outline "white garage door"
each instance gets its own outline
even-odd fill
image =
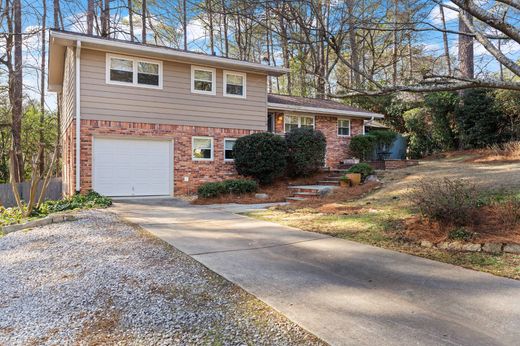
[[[170,195],[172,190],[173,174],[172,160],[173,156],[173,150],[171,141],[128,139],[93,138],[93,189],[97,192],[109,196],[149,196]]]

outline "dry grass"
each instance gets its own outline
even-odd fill
[[[520,192],[520,162],[506,163],[502,162],[478,163],[467,163],[468,152],[450,156],[442,159],[422,161],[420,165],[392,171],[378,172],[383,184],[357,194],[347,194],[348,189],[329,196],[328,200],[312,204],[306,203],[274,208],[266,211],[251,213],[254,217],[291,226],[302,229],[382,247],[511,278],[520,279],[520,255],[504,254],[468,253],[425,248],[409,244],[408,240],[425,239],[444,241],[452,229],[447,226],[442,230],[439,225],[428,223],[414,215],[414,209],[407,196],[420,179],[462,179],[475,185],[479,191],[490,191],[496,194],[509,195]],[[493,204],[482,209],[482,217],[488,221],[475,226],[478,241],[520,242],[520,230],[517,224],[514,228],[506,227],[506,219],[513,220],[517,217],[515,205],[502,204],[502,209]],[[370,186],[362,185],[359,189],[365,189]]]

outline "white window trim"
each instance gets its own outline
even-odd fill
[[[285,134],[286,133],[285,128],[286,121],[285,123],[286,116],[296,116],[298,119],[298,128],[301,128],[301,118],[303,117],[312,118],[313,120],[313,129],[317,128],[316,127],[316,122],[315,115],[304,115],[288,114],[284,114],[283,117],[284,120],[283,125],[283,130]]]
[[[208,95],[216,95],[216,70],[215,68],[203,67],[199,66],[191,65],[191,92],[194,93]],[[212,89],[211,91],[207,91],[197,90],[194,88],[195,81],[194,76],[195,78],[195,70],[200,70],[210,72],[212,73]]]
[[[192,148],[191,146],[192,160],[195,161],[213,161],[214,159],[214,139],[213,137],[205,136],[193,136],[192,139]],[[211,158],[198,158],[194,157],[194,141],[197,139],[210,139],[211,141]]]
[[[351,137],[351,119],[345,118],[337,118],[337,130],[336,132],[338,137]],[[345,120],[349,122],[349,135],[343,135],[339,134],[339,123],[341,120],[345,121]]]
[[[224,161],[227,162],[234,162],[234,159],[226,159],[225,156],[226,147],[225,146],[226,141],[234,141],[236,144],[237,138],[224,138],[223,143],[223,149]]]
[[[106,55],[106,83],[108,84],[124,86],[129,86],[143,88],[159,89],[163,89],[163,65],[162,61],[146,59],[108,53]],[[111,58],[117,58],[132,61],[133,69],[133,79],[132,83],[113,81],[110,78],[110,74]],[[138,63],[140,62],[158,64],[159,81],[159,85],[155,86],[156,85],[138,84]]]
[[[223,96],[228,97],[240,98],[245,99],[246,97],[247,74],[246,73],[236,72],[224,70],[223,73]],[[235,75],[243,77],[243,95],[239,95],[229,94],[227,92],[227,76],[229,75]]]

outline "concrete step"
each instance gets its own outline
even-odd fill
[[[332,186],[330,185],[339,186],[340,184],[340,180],[338,179],[336,180],[323,180],[318,182],[319,185]]]
[[[306,198],[298,197],[288,197],[287,196],[286,201],[290,203],[293,202],[302,201],[306,200]]]

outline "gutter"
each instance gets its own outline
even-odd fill
[[[378,119],[383,119],[385,115],[376,113],[359,111],[351,111],[334,109],[303,106],[282,104],[276,103],[268,103],[268,109],[276,110],[289,111],[297,111],[302,112],[324,114],[345,116],[356,117],[371,119],[377,118]]]
[[[76,131],[75,144],[76,153],[75,158],[75,177],[76,175],[75,188],[76,192],[79,192],[81,188],[80,177],[80,155],[81,151],[80,145],[81,143],[80,139],[81,131],[80,124],[81,120],[80,103],[80,65],[81,45],[81,41],[77,40],[76,42],[75,61],[75,108],[76,112],[75,117],[76,117],[75,128]]]
[[[182,61],[193,61],[200,64],[214,63],[217,67],[224,64],[230,67],[246,69],[244,71],[253,71],[266,73],[275,76],[281,76],[291,71],[285,68],[263,65],[262,64],[209,55],[183,51],[176,50],[164,47],[146,45],[102,38],[55,31],[51,31],[52,38],[80,42],[84,43],[84,48],[92,48],[87,45],[103,47],[104,50],[110,51],[116,49],[120,49],[126,51],[135,51],[147,54],[151,54],[155,56],[160,55],[164,58],[176,59]]]

